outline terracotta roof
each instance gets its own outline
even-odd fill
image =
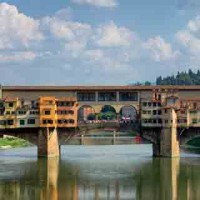
[[[163,89],[167,89],[186,90],[200,90],[200,86],[194,85],[196,86],[2,86],[2,90],[5,91],[52,91],[85,91],[92,90],[90,91],[99,90],[103,90],[101,91],[108,90],[146,90]]]
[[[18,100],[17,96],[16,98],[14,97],[6,97],[5,100],[5,102],[14,102]]]

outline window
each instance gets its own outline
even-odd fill
[[[150,114],[151,114],[151,110],[148,110],[147,113]]]
[[[151,107],[151,102],[148,102],[148,106]]]
[[[18,111],[18,115],[22,115],[26,114],[26,111],[20,110]]]
[[[96,97],[95,92],[88,92],[86,93],[77,93],[77,100],[80,101],[96,101],[95,95]]]
[[[14,103],[13,105],[13,102],[11,102],[7,105],[10,107],[13,107]]]
[[[0,124],[1,126],[6,124],[6,121],[4,120],[0,120]]]
[[[167,113],[167,109],[165,109],[164,112]]]
[[[58,124],[62,124],[62,120],[58,120]]]
[[[6,111],[6,115],[10,115],[10,111]]]
[[[14,120],[7,120],[7,125],[14,125]]]
[[[38,115],[39,113],[39,111],[33,111],[35,110],[31,111],[30,110],[30,115]]]
[[[169,123],[168,122],[168,120],[165,120],[165,124]]]
[[[53,124],[53,120],[43,120],[43,124]]]
[[[180,112],[181,114],[185,114],[185,110],[181,110]]]
[[[136,92],[119,92],[119,101],[138,101],[138,93]]]
[[[11,114],[14,115],[15,115],[15,111],[12,111]]]
[[[69,119],[69,123],[72,124],[74,124],[74,120],[73,119]]]
[[[56,114],[57,113],[59,115],[61,115],[61,110],[57,110]]]
[[[116,92],[99,92],[98,97],[98,101],[116,101]]]
[[[148,111],[143,111],[143,114],[146,114],[147,112]]]
[[[158,115],[161,115],[161,110],[159,110],[157,111]]]
[[[157,103],[155,102],[153,102],[153,107],[156,107],[157,105]]]
[[[20,125],[25,125],[25,120],[20,120]]]
[[[197,114],[197,110],[190,110],[190,114]]]
[[[58,122],[58,124],[68,124],[68,120],[66,119],[59,119]]]
[[[187,123],[187,119],[178,119],[178,123]]]
[[[147,106],[147,102],[143,102],[143,106],[146,107]]]
[[[192,119],[192,123],[194,124],[197,124],[197,119]]]
[[[69,114],[73,115],[74,113],[74,111],[73,110],[69,110]]]
[[[147,119],[143,119],[143,123],[147,124],[146,123],[148,122]]]
[[[153,115],[157,115],[157,110],[153,110]]]
[[[49,110],[45,110],[45,115],[50,115],[51,113],[51,111]]]
[[[28,119],[27,122],[29,124],[35,124],[35,119]]]

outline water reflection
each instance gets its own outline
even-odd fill
[[[130,157],[129,161],[125,161],[119,159],[112,161],[112,159],[103,161],[98,159],[94,161],[92,157],[86,159],[77,157],[71,160],[66,159],[62,160],[54,159],[48,159],[30,160],[26,162],[12,164],[2,161],[0,169],[0,199],[17,199],[39,199],[44,200],[49,199],[55,200],[60,199],[75,200],[79,199],[88,200],[114,199],[161,200],[196,200],[200,199],[200,178],[199,169],[200,163],[199,158],[163,159],[154,159],[144,157],[142,159]],[[11,173],[14,171],[18,173],[15,174]],[[5,172],[5,176],[1,175]]]

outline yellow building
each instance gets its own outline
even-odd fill
[[[6,120],[5,128],[15,128],[17,127],[17,123],[16,114],[17,109],[21,107],[21,101],[17,97],[15,98],[6,98],[4,104],[5,108],[4,115],[5,122]]]
[[[0,99],[0,129],[4,129],[6,124],[5,117],[4,116],[4,112],[5,108],[4,103],[5,102],[4,99]]]

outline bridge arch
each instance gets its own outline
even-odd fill
[[[93,120],[95,120],[95,110],[92,106],[88,105],[82,105],[78,110],[78,121]]]
[[[117,113],[115,108],[113,107],[115,106],[107,105],[103,105],[99,114],[98,115],[98,119],[103,120],[113,120],[117,119]]]
[[[137,115],[138,115],[137,111],[135,107],[131,105],[126,105],[122,106],[119,113],[121,118],[128,119],[132,121],[133,122],[135,122],[137,119]]]

